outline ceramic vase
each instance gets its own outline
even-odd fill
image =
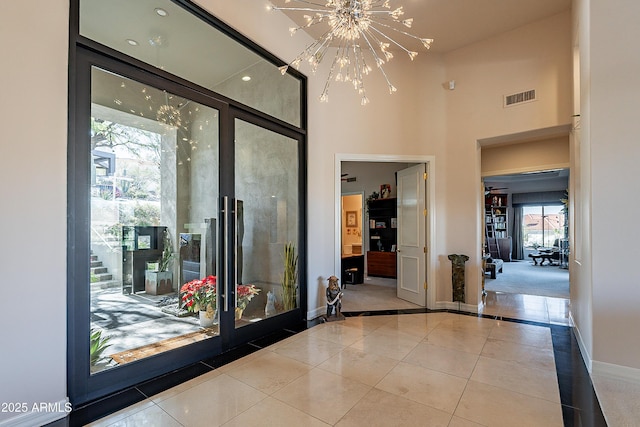
[[[207,305],[207,310],[203,310],[199,311],[199,322],[201,327],[211,327],[217,324],[217,312],[213,309],[211,305]]]

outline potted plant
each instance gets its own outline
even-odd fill
[[[285,244],[284,251],[284,271],[282,281],[283,305],[286,311],[296,308],[297,302],[297,287],[296,282],[298,274],[297,268],[298,258],[295,252],[295,246],[292,242]]]
[[[109,341],[111,337],[102,335],[103,330],[96,328],[92,328],[90,335],[90,358],[91,372],[96,372],[105,368],[111,359],[109,356],[103,356],[103,352],[110,346]]]
[[[235,310],[235,316],[236,320],[240,320],[244,311],[249,303],[253,298],[256,294],[257,295],[261,290],[254,285],[243,285],[241,284],[237,286],[237,306]]]
[[[380,195],[378,192],[374,191],[367,197],[366,202],[366,211],[367,215],[369,213],[369,209],[370,203],[371,202],[375,200],[378,200]]]
[[[201,279],[196,279],[186,283],[180,289],[182,308],[194,313],[198,312],[199,316],[200,325],[204,327],[209,327],[217,324],[217,307],[216,276],[208,276]]]
[[[146,293],[154,295],[160,295],[172,292],[173,290],[173,274],[171,270],[171,262],[173,258],[173,249],[169,232],[165,229],[163,232],[163,248],[161,258],[155,263],[148,263],[148,268],[145,272],[145,289]]]

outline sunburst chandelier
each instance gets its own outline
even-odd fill
[[[302,61],[308,62],[314,74],[331,45],[336,46],[337,50],[320,98],[323,103],[328,101],[329,87],[332,81],[350,82],[361,97],[361,105],[369,104],[364,85],[364,77],[373,70],[364,56],[368,56],[381,72],[385,79],[391,94],[397,91],[382,66],[393,58],[392,47],[402,50],[413,60],[418,53],[409,49],[387,33],[402,37],[406,37],[419,41],[426,49],[430,48],[433,39],[419,37],[405,31],[403,27],[412,28],[413,18],[402,19],[404,12],[402,6],[391,11],[390,0],[329,0],[324,4],[302,0],[285,0],[285,3],[295,2],[303,4],[305,7],[284,7],[270,6],[273,10],[309,12],[303,16],[306,23],[298,27],[289,28],[292,36],[299,30],[325,22],[329,27],[322,36],[308,46],[294,60],[279,69],[284,76],[290,66],[298,70]]]

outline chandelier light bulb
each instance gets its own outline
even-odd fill
[[[299,3],[300,7],[284,7],[270,6],[271,10],[307,12],[304,16],[305,24],[299,27],[294,27],[289,29],[292,36],[299,30],[323,23],[328,26],[328,30],[324,31],[322,36],[313,42],[288,64],[278,68],[284,76],[290,66],[298,70],[302,60],[308,61],[314,74],[326,53],[331,46],[337,49],[322,93],[320,97],[320,102],[328,102],[328,89],[331,81],[352,81],[355,89],[361,94],[361,104],[365,105],[370,102],[365,93],[363,77],[371,71],[371,67],[366,63],[365,56],[372,58],[379,70],[383,75],[391,93],[398,91],[390,82],[383,68],[384,64],[393,58],[394,54],[388,49],[392,47],[406,52],[413,61],[418,53],[408,49],[395,38],[404,38],[420,42],[428,50],[434,39],[419,37],[404,31],[402,27],[411,28],[414,18],[400,19],[404,14],[402,5],[391,11],[390,0],[326,0],[325,4],[304,0],[285,0],[285,4],[293,2]]]

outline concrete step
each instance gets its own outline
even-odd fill
[[[97,282],[103,282],[110,281],[113,279],[113,275],[111,274],[98,274],[93,276],[98,278]]]
[[[90,286],[91,291],[95,291],[104,289],[121,288],[122,284],[118,281],[112,280],[111,281],[97,282],[91,283]]]
[[[100,267],[104,264],[103,263],[102,261],[92,261],[91,260],[90,265],[91,268]]]
[[[108,273],[108,268],[103,266],[99,267],[92,267],[90,268],[90,272],[95,275],[98,275]]]

